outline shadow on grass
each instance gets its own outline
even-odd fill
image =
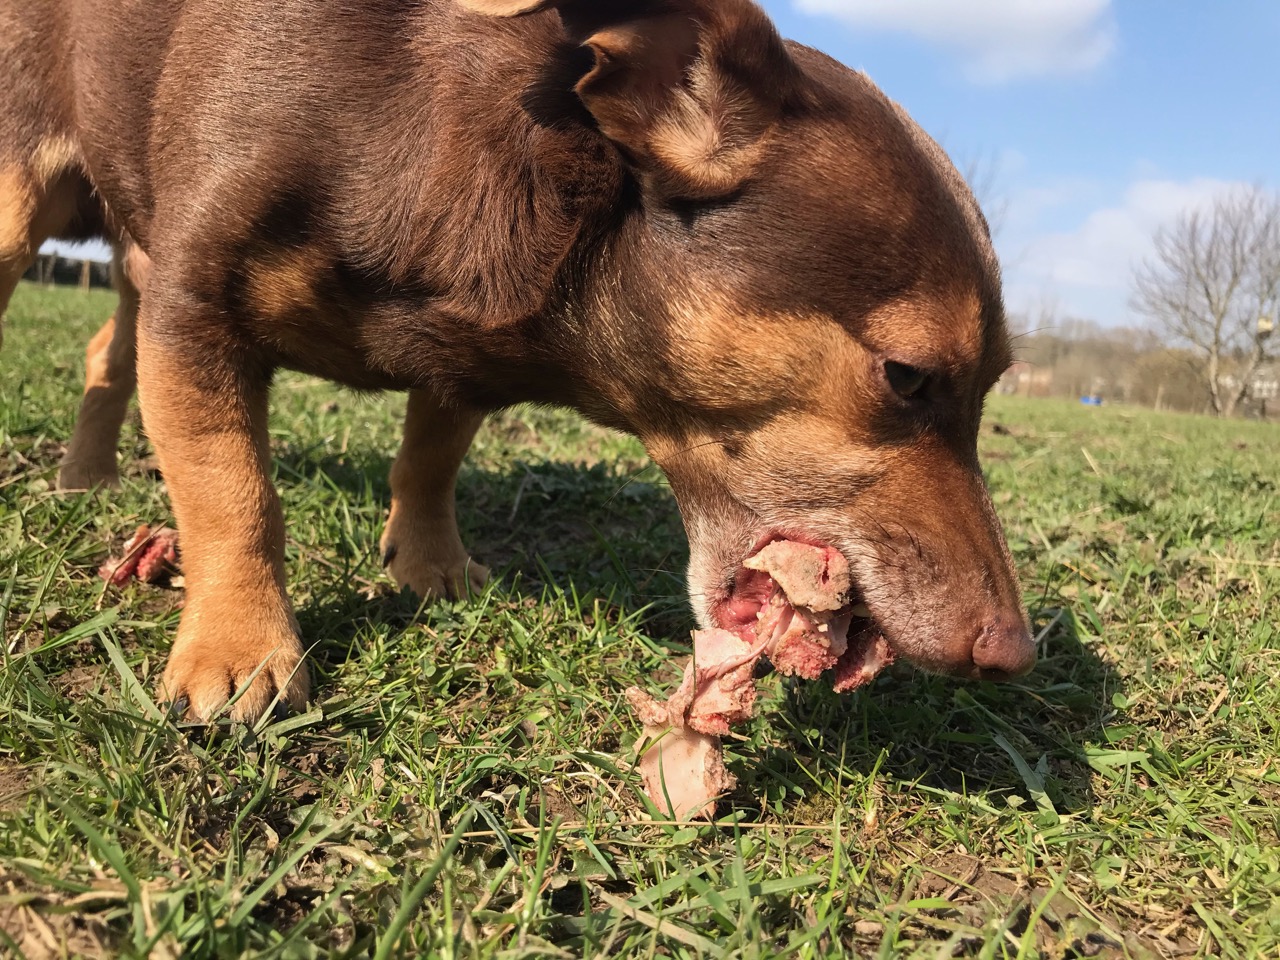
[[[1032,675],[1014,684],[973,683],[926,675],[904,665],[890,669],[867,690],[840,697],[821,684],[771,680],[783,694],[771,721],[782,743],[745,751],[734,769],[741,781],[738,802],[758,809],[761,795],[812,794],[801,784],[837,783],[842,770],[866,773],[878,767],[897,780],[954,796],[967,796],[975,786],[988,790],[999,803],[1051,805],[1060,814],[1082,811],[1093,805],[1089,769],[1080,745],[1105,741],[1103,723],[1120,679],[1079,637],[1070,610],[1052,607],[1038,612],[1035,628],[1042,633],[1040,662]],[[676,505],[656,471],[633,478],[606,464],[518,463],[505,472],[466,467],[459,481],[460,527],[473,554],[502,577],[509,596],[538,600],[547,587],[558,587],[588,601],[597,598],[628,613],[645,607],[644,630],[662,644],[687,644],[692,622],[682,584],[688,549]],[[406,596],[370,600],[349,589],[298,611],[304,633],[330,637],[330,655],[344,656],[362,621],[411,622],[417,608]],[[388,461],[294,457],[286,450],[281,461],[300,474],[319,470],[338,486],[389,501]]]
[[[458,481],[459,526],[462,538],[472,555],[521,596],[539,598],[547,586],[558,586],[586,598],[601,598],[629,612],[644,608],[646,629],[660,639],[686,643],[693,625],[683,579],[689,553],[679,512],[656,468],[634,477],[605,464],[580,465],[562,462],[517,463],[503,471],[464,466]],[[284,477],[322,474],[337,487],[359,496],[369,491],[385,509],[390,503],[389,457],[311,457],[287,448],[276,453]],[[299,611],[306,629],[306,608]]]
[[[1033,673],[1013,683],[970,682],[925,674],[907,665],[894,665],[869,687],[842,697],[819,685],[784,681],[783,704],[776,723],[784,745],[765,750],[758,767],[749,768],[743,778],[744,804],[761,794],[779,794],[777,785],[813,782],[816,771],[826,774],[818,782],[837,782],[844,771],[864,773],[877,768],[895,780],[955,801],[986,790],[988,804],[1038,810],[1050,822],[1058,815],[1079,814],[1092,808],[1095,799],[1085,746],[1107,742],[1106,727],[1117,722],[1110,698],[1122,689],[1121,677],[1080,638],[1069,610],[1054,607],[1040,612],[1035,627],[1043,632],[1039,661]]]
[[[762,709],[769,712],[772,744],[745,745],[732,767],[742,783],[736,801],[758,809],[761,796],[812,795],[815,785],[838,783],[843,771],[866,773],[878,767],[899,781],[959,796],[980,785],[1015,802],[1034,803],[1037,785],[1059,813],[1078,812],[1091,806],[1090,773],[1081,745],[1106,743],[1104,721],[1117,722],[1111,697],[1122,690],[1120,678],[1080,637],[1069,609],[1047,608],[1039,613],[1036,628],[1043,632],[1040,662],[1032,675],[1012,685],[969,683],[925,675],[905,666],[892,667],[869,688],[847,696],[834,695],[824,684],[768,680]],[[683,586],[688,547],[674,501],[657,470],[633,476],[610,463],[517,462],[505,469],[464,468],[459,483],[460,526],[472,553],[503,578],[503,594],[518,601],[536,602],[552,587],[574,594],[588,606],[596,599],[628,615],[643,610],[644,633],[672,651],[670,677],[693,624]],[[421,611],[411,597],[364,592],[351,574],[365,559],[349,555],[297,610],[304,637],[325,638],[312,650],[321,667],[346,660],[361,631],[370,625],[409,626]],[[389,458],[317,456],[312,450],[287,445],[277,451],[282,487],[316,475],[381,514],[389,502]],[[56,462],[58,449],[48,446],[38,458]],[[376,544],[376,521],[366,534]]]

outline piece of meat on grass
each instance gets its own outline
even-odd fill
[[[152,583],[160,582],[178,570],[178,548],[177,533],[171,529],[163,528],[153,533],[149,525],[143,524],[138,527],[135,532],[124,544],[121,557],[111,557],[98,571],[101,577],[116,586],[123,586],[135,577],[143,582]]]
[[[710,630],[694,632],[694,656],[686,665],[681,684],[667,701],[660,701],[634,686],[625,693],[644,726],[641,742],[645,746],[638,765],[645,791],[657,806],[676,819],[714,816],[716,799],[737,784],[724,766],[720,736],[728,732],[730,723],[744,722],[752,716],[756,693],[751,671],[761,652],[729,631]]]
[[[136,574],[139,580],[149,583],[156,583],[175,573],[178,569],[178,544],[176,531],[165,529],[155,533],[148,545],[143,550],[138,562]]]
[[[668,703],[661,703],[634,686],[627,691],[627,697],[644,724],[639,744],[643,750],[637,766],[645,793],[663,813],[677,820],[714,817],[718,798],[736,786],[736,781],[724,765],[721,741],[719,736],[701,733],[687,726],[669,723]]]

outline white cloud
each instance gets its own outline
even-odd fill
[[[1131,183],[1118,204],[1093,210],[1074,229],[1036,234],[1025,233],[1002,244],[1006,267],[1006,299],[1011,313],[1035,312],[1046,300],[1056,303],[1061,317],[1080,317],[1111,325],[1136,322],[1128,307],[1132,268],[1151,252],[1153,232],[1187,209],[1206,206],[1222,192],[1240,184],[1209,178],[1189,180],[1143,179]]]
[[[1043,232],[1042,225],[1046,219],[1060,217],[1062,210],[1087,208],[1096,204],[1100,196],[1099,186],[1095,181],[1085,177],[1062,177],[1046,183],[1019,186],[1011,190],[1004,199],[1006,211],[1006,221],[1009,231],[1020,234],[1025,242],[1028,232]]]
[[[967,75],[977,82],[998,83],[1025,76],[1085,72],[1101,64],[1115,48],[1116,28],[1109,0],[861,0],[793,0],[797,8],[806,13],[831,15],[860,30],[906,33],[960,53]]]

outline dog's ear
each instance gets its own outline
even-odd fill
[[[602,131],[617,147],[650,188],[675,199],[709,199],[730,194],[751,174],[765,138],[797,84],[798,70],[768,17],[751,0],[459,0],[462,6],[485,15],[512,16],[556,8],[570,36],[591,50],[595,63],[574,88]]]

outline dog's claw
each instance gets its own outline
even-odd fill
[[[382,564],[383,568],[387,567],[393,562],[397,555],[398,551],[398,546],[394,543],[389,543],[382,554]]]
[[[290,716],[291,712],[287,703],[280,701],[272,708],[272,717],[275,722],[279,722],[285,720]]]
[[[190,705],[189,696],[182,695],[167,705],[168,710],[173,717],[180,720],[185,718]]]

